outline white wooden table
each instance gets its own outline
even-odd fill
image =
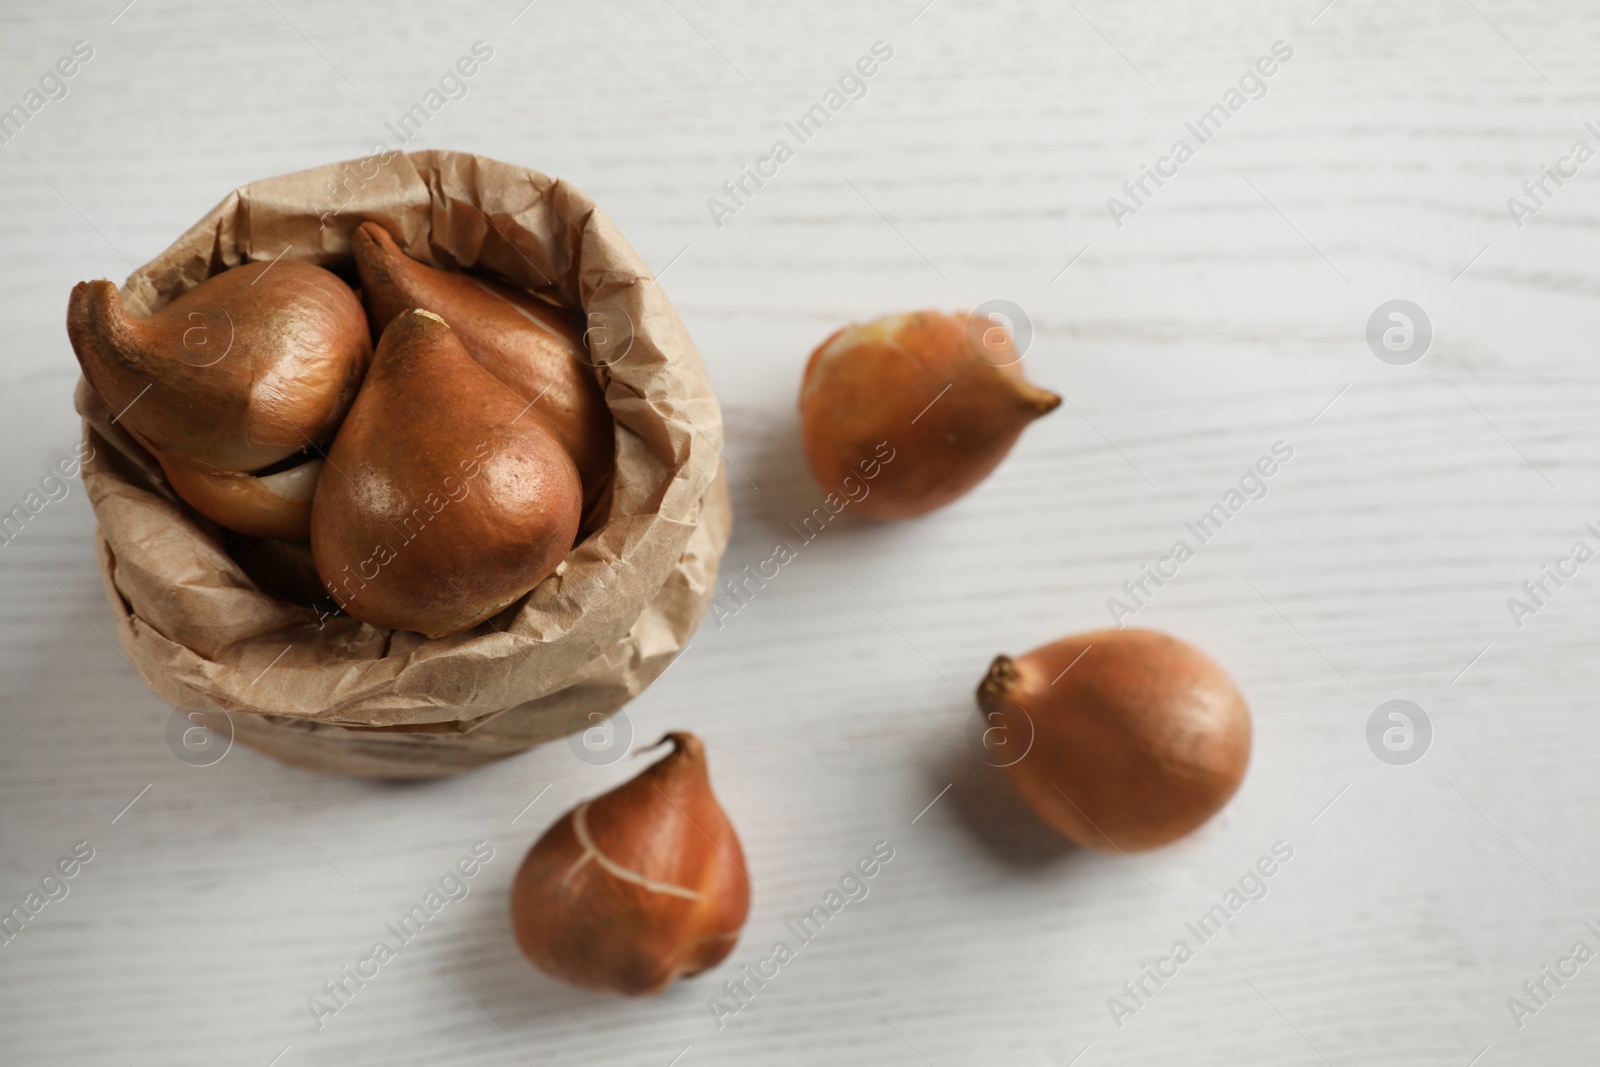
[[[556,984],[522,961],[506,925],[506,888],[524,850],[559,812],[634,773],[635,761],[592,767],[559,743],[459,779],[401,788],[311,775],[238,748],[208,768],[181,763],[165,740],[169,714],[115,651],[92,552],[92,515],[75,480],[0,552],[0,901],[10,908],[81,841],[94,856],[0,953],[0,1061],[21,1064],[823,1064],[1593,1064],[1600,962],[1589,962],[1515,1020],[1507,1002],[1600,929],[1600,859],[1589,820],[1599,805],[1600,563],[1591,563],[1519,621],[1507,604],[1597,523],[1600,162],[1589,162],[1518,223],[1506,200],[1595,134],[1600,16],[1578,0],[1174,2],[791,4],[685,0],[595,6],[549,0],[442,5],[96,2],[84,6],[4,5],[0,106],[15,104],[81,39],[94,54],[0,151],[1,507],[21,502],[78,437],[63,308],[76,280],[126,276],[237,184],[366,152],[479,39],[494,55],[409,145],[466,149],[563,175],[597,198],[659,274],[702,349],[724,404],[738,520],[726,570],[757,562],[821,499],[798,454],[793,401],[804,356],[838,324],[895,310],[1013,300],[1031,319],[1030,372],[1069,398],[980,489],[948,510],[913,524],[835,523],[721,629],[707,621],[682,661],[626,711],[638,739],[685,727],[707,739],[717,790],[742,833],[757,891],[744,939],[723,969],[644,1002],[590,996]],[[1135,618],[1199,642],[1233,672],[1255,710],[1255,754],[1243,789],[1219,818],[1183,843],[1129,860],[1071,850],[1040,827],[966,746],[973,691],[991,656],[1111,622],[1106,604],[1280,440],[1294,456]],[[706,1002],[880,840],[895,852],[870,889],[720,1031]],[[495,849],[467,898],[446,910],[318,1031],[306,1004],[479,839]],[[1124,994],[1277,841],[1294,857],[1162,986]],[[1419,363],[1383,363],[1365,340],[1368,316],[1394,298],[1422,307],[1435,336]],[[1378,759],[1366,738],[1375,708],[1413,700],[1433,725],[1427,756],[1403,767]],[[785,130],[880,40],[894,54],[806,144]],[[1186,130],[1279,41],[1293,52],[1203,145]],[[794,157],[718,226],[706,201],[787,137]],[[1148,164],[1175,174],[1134,202],[1120,189]],[[1181,165],[1160,162],[1182,136],[1198,147]]]

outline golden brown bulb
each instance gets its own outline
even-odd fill
[[[374,333],[379,335],[396,316],[413,308],[425,308],[442,316],[456,332],[473,358],[543,415],[576,463],[584,485],[586,513],[605,490],[613,469],[614,423],[587,356],[581,317],[549,305],[528,294],[490,280],[428,266],[404,254],[384,227],[368,221],[357,228],[352,244]]]
[[[887,456],[871,482],[870,492],[853,506],[860,513],[879,519],[913,518],[946,505],[972,489],[998,465],[1030,422],[1058,407],[1062,398],[1025,381],[1008,331],[992,322],[979,330],[969,316],[925,311],[886,317],[836,332],[813,352],[805,370],[799,402],[802,441],[812,473],[821,487],[833,493]]]
[[[693,734],[674,732],[664,738],[674,750],[632,780],[564,815],[534,844],[517,873],[511,891],[512,924],[522,952],[545,973],[582,988],[635,995],[659,992],[678,977],[698,974],[723,960],[734,946],[749,909],[750,893],[742,849],[733,827],[711,791],[702,743]]]
[[[155,453],[174,491],[204,516],[236,532],[259,538],[305,540],[309,535],[311,506],[323,463],[318,457],[263,475],[216,471],[201,463],[161,453]]]
[[[313,502],[310,537],[319,572],[332,598],[348,613],[375,626],[411,630],[436,638],[472,628],[523,596],[556,568],[574,543],[582,495],[574,464],[539,414],[473,360],[443,319],[420,309],[400,316],[384,331],[362,390],[334,441]]]
[[[1085,848],[1134,852],[1166,844],[1196,829],[1222,808],[1238,788],[1249,761],[1252,729],[1248,707],[1226,672],[1199,649],[1172,636],[1148,630],[1128,629],[1087,633],[1059,640],[1016,658],[997,656],[976,696],[987,725],[1027,754],[1004,765],[1004,772],[1029,806],[1057,831]]]
[[[87,380],[121,424],[153,451],[192,460],[222,471],[256,471],[330,438],[355,397],[373,348],[364,315],[354,292],[334,274],[312,264],[287,260],[275,263],[254,262],[214,275],[142,320],[129,317],[111,281],[80,282],[72,291],[68,313],[68,334]]]

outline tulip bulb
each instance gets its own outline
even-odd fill
[[[397,318],[384,331],[364,383],[329,452],[327,476],[319,479],[312,507],[310,539],[319,572],[332,598],[348,613],[372,625],[440,637],[472,628],[518,599],[553,572],[574,543],[580,515],[581,489],[575,466],[539,413],[474,361],[444,319],[420,308]]]
[[[322,459],[310,459],[286,469],[260,475],[215,471],[197,462],[157,452],[156,456],[174,491],[200,513],[231,530],[254,537],[304,541],[309,535],[310,515],[315,490],[323,465]]]
[[[454,328],[472,358],[542,414],[575,462],[584,486],[586,513],[609,484],[613,463],[615,425],[587,356],[580,317],[496,281],[428,266],[404,254],[384,227],[368,221],[357,229],[351,241],[374,334],[378,336],[397,315],[417,306],[436,312]]]
[[[814,351],[806,367],[799,402],[802,441],[811,471],[822,489],[838,493],[848,477],[859,480],[868,466],[877,471],[869,494],[853,504],[853,510],[881,520],[919,516],[945,505],[970,491],[1000,463],[1028,424],[1059,406],[1061,397],[1026,382],[1008,330],[990,321],[926,311],[889,316],[838,331]],[[878,465],[885,443],[891,458]]]
[[[371,353],[371,340],[358,298],[338,276],[312,264],[287,260],[275,263],[254,262],[214,275],[142,320],[130,317],[111,281],[80,282],[71,292],[67,330],[86,379],[121,423],[152,451],[204,464],[218,471],[256,471],[330,438],[354,398]]]
[[[734,946],[749,909],[750,888],[739,838],[710,788],[703,746],[695,735],[674,732],[663,738],[674,750],[632,780],[566,813],[533,845],[514,878],[511,895],[512,923],[519,946],[532,963],[555,978],[588,989],[634,995],[658,993],[678,977],[698,974],[723,960]]]
[[[1149,630],[1127,629],[1089,633],[1056,641],[1016,658],[997,656],[976,696],[989,728],[999,729],[1026,754],[1004,765],[1004,773],[1031,808],[1058,832],[1087,849],[1128,852],[1158,847],[1193,831],[1220,810],[1237,790],[1249,761],[1252,729],[1245,700],[1222,668],[1197,648],[1171,636]]]

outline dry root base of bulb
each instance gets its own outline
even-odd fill
[[[750,895],[742,849],[733,827],[711,791],[702,744],[692,733],[669,733],[674,751],[632,780],[564,815],[535,843],[516,874],[511,893],[512,924],[520,947],[529,960],[551,976],[583,988],[634,995],[659,992],[680,976],[694,975],[715,965],[730,953],[748,914]]]
[[[965,316],[926,311],[890,316],[836,332],[812,354],[806,368],[799,402],[802,438],[810,469],[821,487],[834,493],[868,468],[880,468],[869,492],[853,509],[877,519],[916,517],[946,505],[971,490],[1000,463],[1029,423],[1059,406],[1061,397],[1026,382],[1010,336],[1002,327]],[[885,444],[892,458],[879,466]]]
[[[82,282],[71,291],[67,330],[86,379],[120,421],[154,452],[197,462],[219,471],[249,472],[265,468],[330,437],[354,399],[372,349],[365,316],[354,292],[335,275],[313,264],[292,261],[251,263],[214,275],[143,320],[129,317],[116,287],[109,281]]]
[[[261,476],[212,470],[197,462],[159,453],[155,454],[174,491],[200,513],[232,531],[254,537],[301,541],[309,537],[311,506],[324,461],[314,458],[283,470]]]
[[[574,543],[580,515],[581,489],[575,465],[540,415],[472,359],[443,318],[417,309],[395,319],[383,333],[366,379],[327,456],[338,477],[320,478],[312,508],[311,541],[318,570],[331,597],[348,613],[372,625],[442,637],[472,628],[523,596],[556,568]]]
[[[1193,831],[1220,810],[1237,790],[1249,761],[1252,723],[1244,700],[1225,671],[1198,649],[1171,636],[1143,629],[1096,631],[1063,639],[1016,658],[998,656],[976,693],[987,721],[1026,747],[1026,755],[1004,766],[1005,774],[1032,809],[1057,831],[1085,848],[1127,852],[1158,847]]]
[[[351,242],[362,282],[363,296],[376,336],[396,317],[411,308],[426,308],[440,315],[457,333],[471,357],[544,416],[576,464],[584,487],[585,513],[591,512],[609,484],[614,462],[614,424],[585,348],[581,318],[569,311],[553,307],[528,294],[493,281],[432,267],[407,257],[384,227],[370,221],[359,226]]]

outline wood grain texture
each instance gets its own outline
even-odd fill
[[[0,551],[0,902],[13,903],[80,840],[95,858],[0,954],[4,1061],[30,1064],[1031,1064],[1581,1064],[1595,1059],[1600,963],[1589,963],[1518,1030],[1505,1002],[1600,923],[1600,871],[1586,817],[1600,806],[1594,563],[1517,629],[1505,602],[1599,520],[1593,339],[1600,324],[1600,162],[1590,162],[1519,229],[1505,202],[1600,122],[1600,16],[1576,0],[1519,6],[1506,0],[1141,2],[740,5],[718,1],[308,5],[99,1],[69,8],[11,5],[0,41],[0,106],[18,101],[77,39],[95,56],[0,152],[0,304],[8,329],[0,392],[0,508],[21,501],[77,439],[63,307],[73,282],[126,276],[237,184],[364,153],[478,39],[495,54],[408,146],[463,148],[565,176],[597,199],[653,266],[701,347],[724,405],[737,523],[726,572],[761,561],[822,498],[799,458],[793,405],[804,356],[836,326],[893,310],[1014,300],[1032,320],[1029,372],[1068,398],[973,495],[918,523],[876,526],[842,516],[720,627],[709,619],[682,660],[626,712],[636,740],[687,727],[706,738],[715,786],[741,833],[757,889],[745,938],[722,969],[645,1002],[600,998],[558,986],[523,963],[508,931],[505,890],[524,850],[558,813],[630,775],[634,761],[591,767],[558,743],[454,781],[391,787],[313,776],[239,749],[204,769],[179,762],[166,745],[168,715],[110,644],[89,510],[76,482]],[[1255,757],[1239,795],[1211,825],[1173,847],[1127,859],[1072,851],[1045,832],[965,745],[973,691],[992,655],[1110,623],[1106,603],[1279,440],[1295,455],[1136,619],[1197,641],[1233,673],[1255,710]],[[495,849],[480,876],[318,1031],[305,1004],[479,839]],[[705,1003],[880,840],[895,860],[721,1031]],[[1267,887],[1119,1028],[1107,1004],[1280,839],[1295,850]],[[720,228],[706,205],[880,39],[894,58]],[[1105,206],[1280,39],[1294,57],[1119,229]],[[1367,316],[1394,297],[1426,308],[1436,339],[1420,364],[1389,367],[1366,348]],[[1367,717],[1394,697],[1422,705],[1435,731],[1426,759],[1395,768],[1367,749]]]

